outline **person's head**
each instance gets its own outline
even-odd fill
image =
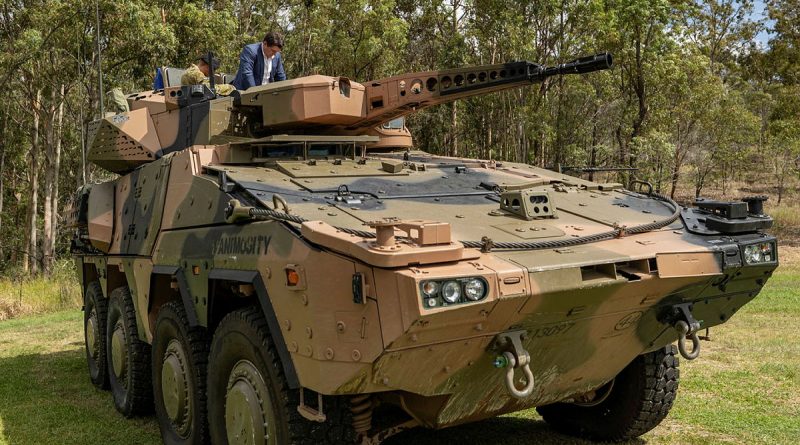
[[[197,63],[198,68],[205,76],[209,76],[210,72],[210,66],[213,65],[214,71],[218,70],[220,64],[219,60],[215,57],[209,61],[208,59],[208,55],[203,55],[198,58],[198,65]]]
[[[268,32],[262,41],[262,46],[264,54],[268,57],[271,57],[281,51],[283,46],[283,37],[280,33],[276,32]]]

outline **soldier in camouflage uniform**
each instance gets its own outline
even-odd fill
[[[114,88],[108,92],[107,97],[108,95],[109,110],[108,110],[111,114],[126,113],[130,111],[129,105],[126,98],[124,94],[120,88]]]
[[[197,59],[198,64],[192,64],[185,72],[181,78],[181,85],[196,85],[200,84],[211,85],[208,79],[210,64],[213,64],[214,70],[216,71],[220,65],[219,61],[215,56],[211,62],[207,61],[208,56],[204,55]],[[232,85],[226,84],[216,84],[215,87],[217,93],[221,95],[230,95],[235,89]]]

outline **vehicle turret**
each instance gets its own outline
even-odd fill
[[[473,96],[526,86],[558,74],[580,74],[611,68],[613,58],[607,52],[550,67],[524,61],[436,71],[416,72],[360,83],[341,77],[314,75],[255,87],[226,96],[218,96],[205,85],[170,86],[160,90],[132,94],[127,97],[130,111],[105,117],[89,125],[89,161],[106,169],[121,174],[166,155],[193,146],[216,145],[234,142],[240,144],[246,141],[278,134],[377,137],[377,142],[365,143],[371,147],[410,147],[410,134],[382,131],[381,125],[427,107]],[[383,137],[393,140],[380,143]]]

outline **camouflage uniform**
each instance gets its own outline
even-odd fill
[[[210,86],[209,80],[196,64],[192,64],[185,72],[181,78],[181,85],[195,85],[202,84]],[[231,84],[216,84],[215,87],[217,94],[229,96],[235,89]]]
[[[108,92],[109,111],[113,111],[115,113],[125,113],[130,111],[128,102],[124,94],[120,88],[114,88]]]

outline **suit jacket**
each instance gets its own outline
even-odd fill
[[[245,90],[253,86],[261,85],[265,67],[265,58],[261,46],[261,42],[245,45],[240,54],[240,62],[238,71],[234,79],[231,83],[239,90]],[[272,67],[269,78],[269,82],[286,80],[286,76],[283,65],[281,54],[278,52],[272,60]]]

